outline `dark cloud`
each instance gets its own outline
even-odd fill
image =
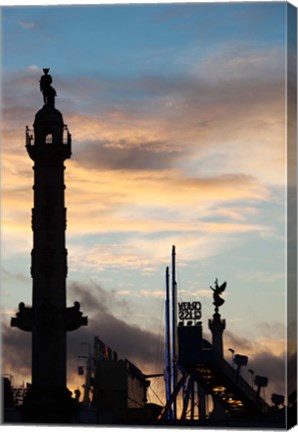
[[[77,159],[81,165],[90,168],[120,170],[155,170],[171,168],[178,159],[181,154],[180,150],[174,151],[162,150],[166,143],[164,142],[149,142],[131,143],[125,140],[118,142],[108,142],[106,141],[88,142],[80,148],[79,145],[76,154]]]
[[[19,378],[23,376],[30,376],[31,372],[31,333],[22,331],[16,328],[12,328],[6,323],[2,323],[2,367],[2,373],[8,373],[14,375]],[[20,384],[22,383],[15,380],[15,384]]]
[[[255,375],[265,376],[268,377],[271,391],[272,394],[273,392],[280,393],[285,393],[285,367],[286,367],[284,355],[276,356],[269,352],[262,352],[249,359],[249,363],[248,367],[255,371]]]
[[[82,352],[86,352],[86,348],[81,347],[81,343],[89,343],[93,348],[94,338],[96,335],[113,350],[117,352],[119,358],[126,358],[135,364],[145,372],[155,372],[155,365],[160,343],[160,337],[148,330],[144,330],[136,326],[127,323],[110,313],[104,312],[99,312],[89,320],[88,327],[79,330],[68,334],[68,361],[69,373],[77,368],[78,362],[77,356]]]
[[[39,79],[43,72],[34,68],[32,69],[27,69],[15,70],[3,76],[3,108],[4,106],[3,114],[5,120],[18,120],[23,121],[25,115],[29,115],[29,120],[31,111],[34,115],[34,107],[38,106],[38,100],[41,106],[42,98],[39,88]]]
[[[112,306],[116,306],[120,307],[125,310],[129,310],[129,303],[124,299],[117,297],[117,292],[113,290],[109,291],[105,290],[99,283],[89,282],[89,284],[85,284],[74,282],[70,282],[68,285],[68,296],[71,301],[79,301],[81,304],[85,312],[88,311],[88,314],[92,313],[91,314],[99,312],[108,313],[111,309]]]
[[[245,352],[250,351],[252,350],[253,346],[252,342],[248,339],[240,336],[228,330],[226,330],[224,334],[225,339],[231,347],[237,347],[237,352],[240,353],[245,354]]]
[[[178,181],[188,187],[199,188],[204,188],[204,186],[209,188],[213,186],[214,187],[218,187],[219,185],[226,186],[232,186],[236,184],[239,185],[246,185],[248,186],[254,182],[254,178],[248,175],[240,174],[234,173],[236,174],[227,174],[208,176],[198,178],[194,177],[189,177]]]
[[[243,377],[249,382],[251,382],[251,376],[247,369],[253,370],[255,375],[266,376],[269,380],[267,392],[267,402],[270,402],[268,398],[273,393],[285,394],[285,381],[286,377],[285,373],[286,367],[286,359],[285,352],[279,356],[267,351],[250,354],[248,360],[248,368],[243,368],[242,373]],[[247,355],[248,352],[253,353],[255,346],[255,342],[252,342],[248,339],[235,334],[227,330],[226,330],[224,335],[228,345],[234,348],[238,354]],[[262,322],[262,326],[264,326],[265,330],[274,329],[274,328],[280,332],[280,326],[278,323],[270,325]]]
[[[285,325],[276,321],[271,322],[273,323],[263,322],[262,322],[257,326],[262,329],[262,335],[265,337],[272,338],[281,338],[281,339],[285,337]]]
[[[111,309],[118,308],[127,315],[129,312],[129,305],[127,300],[117,297],[117,291],[108,291],[101,287],[101,285],[96,283],[82,284],[74,282],[69,285],[68,293],[70,297],[76,300],[80,301],[83,313],[88,316],[88,326],[68,334],[68,350],[69,354],[68,359],[72,369],[76,369],[77,357],[81,343],[90,343],[91,347],[93,346],[94,337],[97,336],[119,354],[120,358],[127,358],[138,366],[153,369],[160,341],[160,336],[147,330],[142,329],[135,325],[130,324],[117,317],[115,312]]]

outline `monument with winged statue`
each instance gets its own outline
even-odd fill
[[[214,349],[223,357],[223,332],[225,329],[226,323],[225,319],[222,319],[218,309],[224,304],[225,300],[221,297],[227,286],[227,281],[219,285],[217,277],[215,281],[214,287],[210,286],[210,288],[213,292],[213,304],[215,307],[215,313],[213,314],[213,318],[208,320],[208,326],[212,333],[212,344]]]

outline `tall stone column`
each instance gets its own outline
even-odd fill
[[[226,326],[226,322],[225,319],[221,319],[221,315],[219,313],[219,307],[224,304],[224,300],[221,296],[225,289],[227,284],[226,282],[219,286],[216,278],[215,283],[215,287],[210,287],[213,292],[213,304],[215,307],[215,313],[213,314],[213,318],[208,320],[208,326],[211,331],[212,335],[212,345],[214,350],[222,357],[224,357],[223,340],[223,333]],[[217,398],[213,396],[213,410],[211,414],[211,418],[215,420],[224,420],[227,416],[225,410]]]
[[[28,307],[21,303],[16,318],[12,318],[11,325],[32,333],[32,386],[24,402],[24,421],[52,423],[71,422],[72,408],[73,401],[66,386],[66,332],[87,324],[87,317],[82,316],[79,303],[75,302],[73,307],[66,308],[67,250],[65,246],[66,214],[64,195],[65,191],[64,176],[64,161],[71,157],[71,136],[67,128],[64,124],[62,115],[54,106],[56,92],[51,86],[52,79],[48,73],[48,69],[44,69],[45,74],[40,81],[46,78],[46,85],[42,88],[45,104],[42,109],[37,112],[34,123],[34,134],[26,127],[26,148],[30,157],[34,162],[34,206],[32,213],[33,247],[31,254],[31,274],[33,282],[32,308]]]
[[[223,332],[225,328],[226,324],[225,320],[221,319],[221,315],[219,313],[219,309],[224,303],[224,299],[221,298],[222,294],[226,288],[227,283],[225,282],[219,286],[218,283],[218,279],[216,279],[214,288],[210,286],[210,287],[213,292],[213,304],[215,307],[215,312],[213,315],[213,319],[209,319],[208,322],[209,329],[211,330],[212,336],[212,344],[214,349],[223,357],[224,350],[223,349]]]
[[[223,358],[224,356],[223,343],[223,333],[225,329],[226,324],[225,319],[221,319],[221,315],[217,312],[216,311],[213,315],[213,319],[209,319],[208,322],[208,326],[211,331],[212,335],[212,345],[215,351],[216,350]]]

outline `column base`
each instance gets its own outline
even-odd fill
[[[79,408],[77,402],[71,396],[71,392],[65,387],[61,386],[35,386],[30,389],[25,397],[22,409],[22,422],[36,424],[36,423],[55,424],[69,424],[73,423],[75,414]]]

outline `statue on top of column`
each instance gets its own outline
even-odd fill
[[[44,75],[40,77],[40,90],[43,94],[44,105],[49,107],[53,107],[55,106],[55,102],[56,90],[51,86],[52,82],[52,77],[48,73],[50,69],[48,68],[43,68]]]
[[[220,306],[222,306],[225,301],[225,300],[220,297],[225,289],[227,284],[227,282],[224,282],[220,287],[218,284],[218,279],[216,279],[215,282],[215,288],[214,288],[210,286],[210,287],[213,292],[213,304],[215,307],[215,311],[218,312]]]

